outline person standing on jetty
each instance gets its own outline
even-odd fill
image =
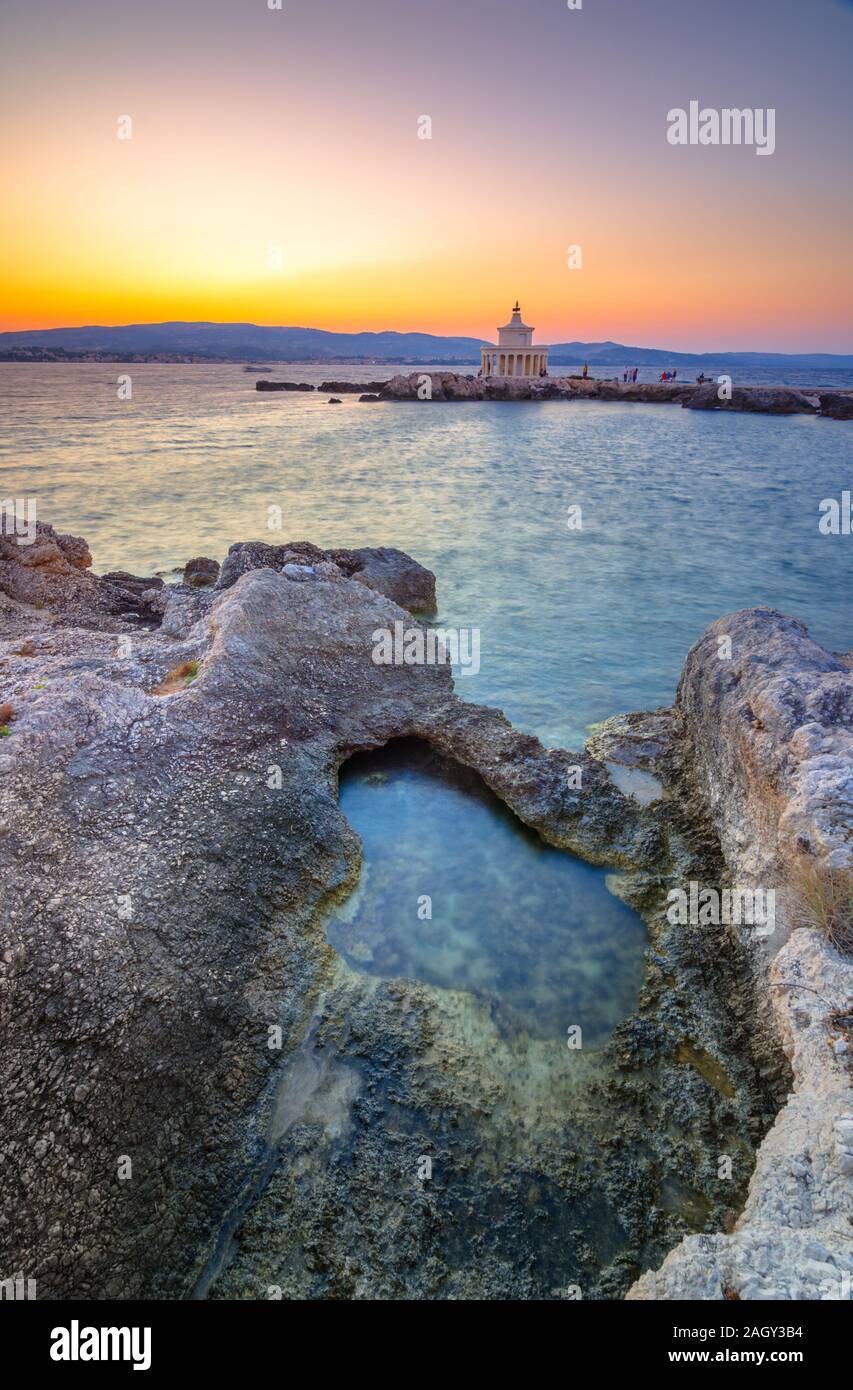
[[[584,379],[588,378],[589,371],[588,364],[584,362],[583,366],[582,375]]]

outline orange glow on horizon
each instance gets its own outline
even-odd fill
[[[13,189],[0,224],[0,331],[183,319],[494,338],[517,296],[539,342],[610,339],[640,346],[850,352],[849,191],[812,163],[832,142],[816,143],[807,122],[779,118],[779,148],[771,160],[749,151],[672,149],[665,140],[666,107],[674,102],[670,67],[658,53],[652,21],[622,6],[619,23],[583,10],[584,20],[535,7],[502,8],[502,24],[484,32],[473,7],[454,21],[460,28],[458,51],[415,14],[389,29],[379,1],[369,12],[333,5],[341,43],[330,53],[309,6],[271,20],[264,6],[246,16],[231,5],[112,7],[105,0],[80,0],[91,17],[85,34],[56,0],[31,7],[2,100],[5,187]],[[492,115],[496,81],[524,48],[506,97],[513,117],[495,138]],[[634,45],[649,43],[651,68],[635,79]],[[436,132],[418,140],[418,111],[434,109]],[[618,121],[597,119],[597,100],[624,104]],[[581,245],[584,269],[567,269],[568,245]],[[119,140],[117,118],[132,113],[132,140]]]

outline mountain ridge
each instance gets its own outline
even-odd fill
[[[478,364],[480,347],[488,340],[472,337],[396,331],[342,333],[299,326],[266,326],[246,323],[170,320],[161,322],[111,326],[97,325],[0,332],[0,358],[21,352],[94,353],[115,353],[192,355],[213,360],[239,361],[381,360]],[[585,360],[591,365],[703,367],[726,364],[758,367],[853,368],[853,354],[720,351],[693,353],[607,341],[588,342],[578,340],[550,344],[550,365],[573,365]]]

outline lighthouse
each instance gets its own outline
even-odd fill
[[[485,378],[498,376],[537,377],[547,374],[549,346],[532,344],[534,329],[523,322],[519,302],[515,301],[510,322],[498,328],[498,346],[486,345],[481,348],[481,376]]]

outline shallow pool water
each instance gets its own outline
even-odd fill
[[[401,977],[468,992],[488,1001],[499,1027],[539,1038],[558,1038],[579,1027],[584,1047],[601,1045],[636,1004],[642,979],[646,932],[640,917],[607,889],[605,871],[548,846],[522,824],[473,776],[437,757],[424,745],[402,740],[377,753],[357,755],[341,771],[341,808],[363,842],[361,881],[349,901],[328,920],[327,935],[352,968],[387,978]]]

